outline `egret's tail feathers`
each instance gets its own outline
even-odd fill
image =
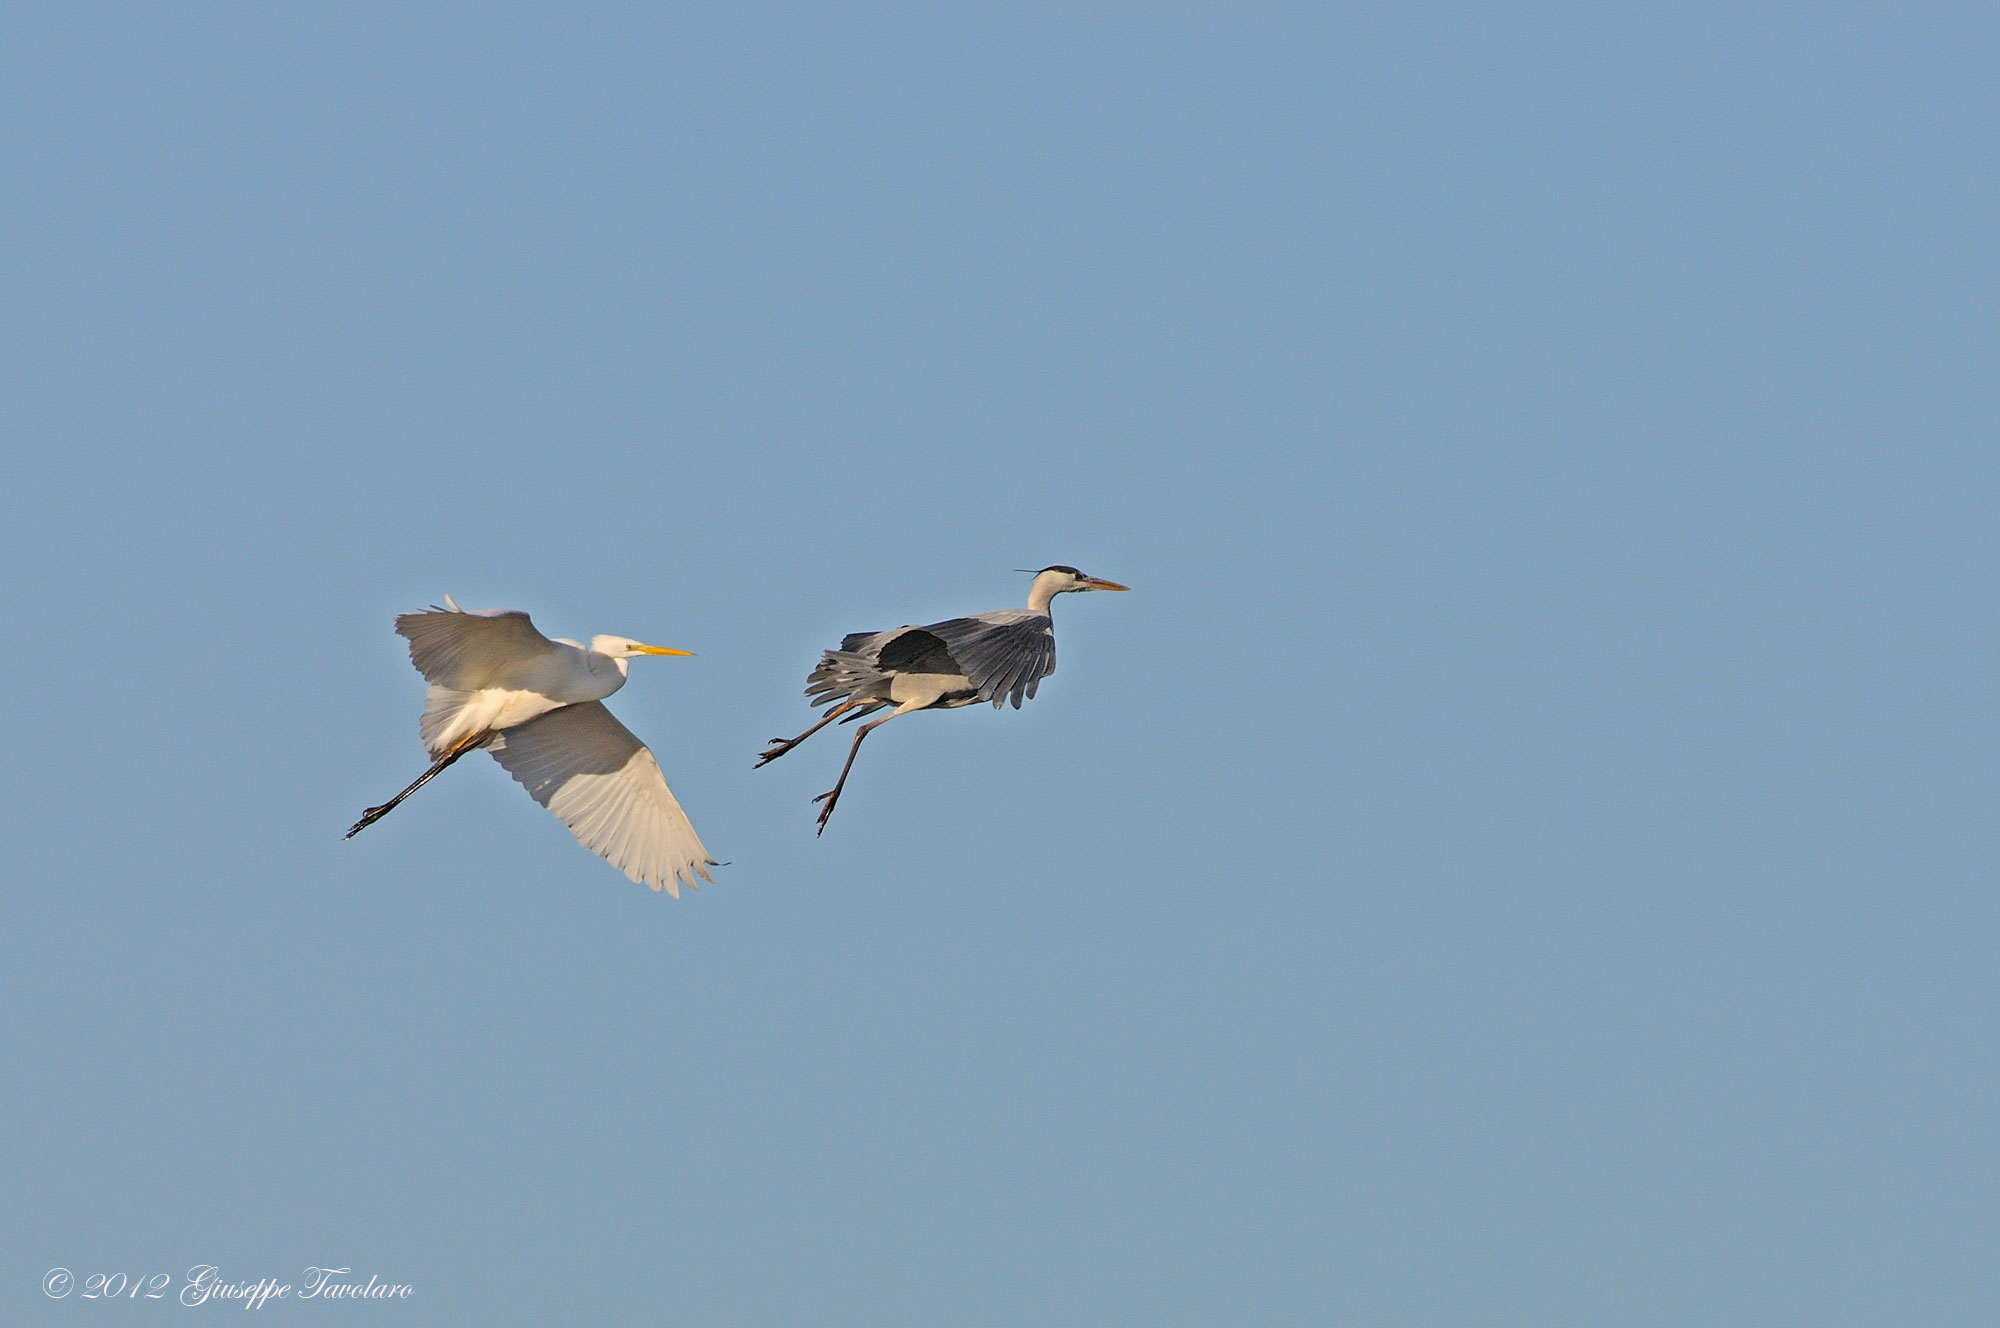
[[[458,723],[474,692],[448,688],[433,684],[429,687],[424,710],[420,720],[420,737],[426,749],[434,758],[440,756],[464,735],[462,725]]]

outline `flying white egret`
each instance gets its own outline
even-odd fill
[[[611,635],[594,636],[587,647],[577,641],[545,638],[521,611],[464,612],[447,594],[444,607],[397,616],[394,629],[408,640],[412,663],[430,684],[419,734],[434,762],[423,775],[385,804],[367,809],[347,834],[348,839],[373,823],[466,753],[484,746],[537,801],[561,819],[581,844],[638,882],[678,897],[679,884],[711,879],[705,867],[715,865],[671,791],[653,754],[600,703],[626,683],[629,659],[647,655],[684,656],[692,654]]]
[[[834,789],[813,799],[824,804],[818,816],[818,833],[823,833],[863,739],[874,729],[901,715],[924,709],[950,709],[988,700],[996,709],[1009,699],[1018,710],[1024,697],[1034,698],[1039,681],[1053,673],[1056,664],[1050,603],[1057,594],[1082,591],[1125,591],[1127,586],[1085,575],[1072,566],[1056,565],[1039,570],[1031,586],[1026,609],[994,611],[917,627],[845,635],[839,649],[826,651],[809,677],[806,695],[815,707],[840,698],[812,727],[793,739],[774,738],[758,759],[758,768],[786,753],[836,719],[846,723],[893,705],[893,712],[860,727]]]

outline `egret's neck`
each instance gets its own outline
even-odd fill
[[[626,658],[609,656],[594,650],[585,650],[584,655],[586,666],[596,683],[602,690],[597,699],[608,696],[620,689],[627,682],[629,662]]]
[[[1026,608],[1031,612],[1048,614],[1053,597],[1060,592],[1068,580],[1059,574],[1045,572],[1037,576],[1031,587]]]

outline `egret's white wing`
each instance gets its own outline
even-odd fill
[[[705,867],[714,864],[670,789],[653,754],[598,701],[567,705],[499,734],[487,749],[532,796],[565,823],[583,846],[603,857],[633,880],[677,896],[679,881],[695,887],[695,876],[712,881]]]
[[[394,629],[408,640],[412,663],[430,683],[460,691],[509,686],[524,664],[533,664],[562,649],[540,633],[525,612],[509,610],[467,612],[453,606],[397,616]]]

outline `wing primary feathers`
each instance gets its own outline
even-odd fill
[[[1018,709],[1029,684],[1053,672],[1055,661],[1052,623],[1047,615],[1022,611],[1009,611],[944,621],[925,629],[942,639],[968,679],[978,688],[980,700],[988,700],[997,708],[1010,702]]]
[[[696,889],[697,879],[713,881],[706,868],[715,865],[668,786],[653,753],[598,702],[584,702],[560,708],[499,734],[489,750],[534,799],[558,816],[582,845],[622,870],[632,881],[678,896],[681,883]]]

